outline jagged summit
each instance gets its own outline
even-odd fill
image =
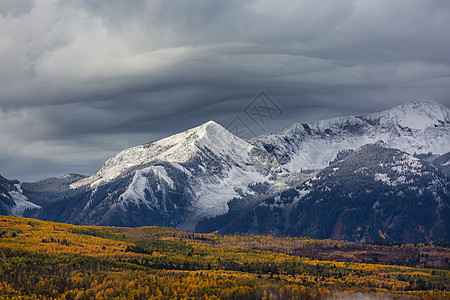
[[[219,124],[213,121],[209,121],[201,125],[166,138],[146,144],[134,147],[124,150],[107,160],[100,170],[95,174],[72,184],[71,187],[75,188],[89,184],[95,186],[112,180],[126,173],[131,169],[148,164],[152,162],[167,162],[177,164],[185,163],[196,158],[199,154],[207,152],[214,155],[227,158],[227,160],[232,161],[237,164],[246,163],[253,164],[254,159],[250,157],[252,153],[258,152],[262,152],[253,145],[231,133]],[[261,164],[270,164],[270,159],[266,158],[262,158]]]
[[[427,127],[441,126],[450,124],[450,109],[440,104],[425,100],[420,101],[414,101],[406,102],[392,108],[383,111],[364,115],[339,117],[304,123],[295,123],[287,126],[276,132],[265,135],[260,138],[267,136],[288,134],[293,131],[308,131],[306,127],[315,128],[321,128],[337,126],[344,126],[352,122],[358,122],[360,119],[362,122],[386,124],[396,124],[413,129],[423,129]]]
[[[447,126],[450,124],[450,109],[440,104],[428,101],[411,101],[381,112],[368,115],[365,117],[373,119],[380,118],[380,124],[396,124],[404,128],[408,128],[414,130],[423,130],[430,127]]]
[[[246,151],[250,151],[255,147],[246,141],[238,137],[230,132],[219,124],[213,121],[209,121],[199,126],[190,130],[195,132],[198,137],[196,141],[198,146],[205,146],[212,150],[216,153],[221,152],[232,150],[231,148],[237,146],[240,148],[242,147],[246,149]]]
[[[410,111],[414,110],[419,111],[437,112],[440,111],[449,111],[449,109],[443,105],[442,104],[427,100],[413,100],[411,101],[405,102],[389,109],[385,110],[381,112],[380,113],[392,111]]]
[[[115,178],[125,173],[130,169],[137,166],[142,165],[154,160],[158,160],[169,161],[178,163],[188,161],[195,151],[195,143],[202,139],[207,140],[212,135],[220,133],[226,136],[226,129],[213,121],[208,121],[202,125],[168,137],[160,140],[137,146],[123,150],[107,160],[100,170],[95,174],[72,184],[71,187],[74,188],[90,184],[97,185]]]
[[[342,151],[353,150],[367,143],[374,143],[381,140],[389,147],[396,148],[411,154],[416,153],[429,153],[442,154],[447,152],[450,147],[450,110],[439,104],[427,101],[412,101],[381,112],[359,116],[341,117],[306,123],[299,123],[293,124],[276,133],[256,138],[251,141],[255,145],[263,147],[277,158],[287,171],[296,171],[302,169],[321,169],[325,167]]]

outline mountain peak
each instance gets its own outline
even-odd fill
[[[407,102],[406,102],[392,108],[384,111],[384,112],[395,111],[410,112],[415,111],[419,113],[432,113],[447,112],[447,114],[450,110],[448,108],[441,104],[427,100],[415,100]]]
[[[415,130],[424,130],[427,128],[432,128],[437,126],[448,125],[450,124],[450,110],[446,107],[440,104],[430,101],[424,100],[422,101],[412,101],[401,104],[393,108],[377,113],[365,116],[368,118],[380,118],[381,124],[396,124],[403,128],[409,128]]]
[[[217,126],[224,128],[221,125],[212,120],[210,120],[206,122],[203,124],[199,126],[201,127]]]
[[[198,134],[200,139],[202,136],[212,134],[215,135],[227,134],[226,135],[232,134],[229,131],[219,124],[214,121],[211,120],[203,124],[188,131],[196,131]]]
[[[97,173],[90,177],[81,180],[71,185],[72,188],[90,184],[96,185],[110,181],[134,169],[147,164],[162,162],[178,164],[186,163],[196,157],[206,149],[209,153],[217,156],[221,156],[238,161],[247,161],[252,150],[256,147],[236,136],[219,124],[213,121],[208,122],[180,133],[146,144],[123,150],[108,160]]]
[[[424,108],[430,108],[438,110],[441,109],[447,109],[446,107],[441,104],[432,101],[426,100],[411,100],[413,101],[406,102],[390,109],[403,108],[419,109]]]

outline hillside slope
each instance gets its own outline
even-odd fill
[[[365,145],[344,159],[335,163],[321,171],[312,179],[296,188],[262,200],[255,206],[230,219],[219,231],[227,233],[242,232],[277,233],[318,238],[330,238],[361,242],[380,240],[400,242],[413,242],[446,241],[450,240],[450,181],[441,171],[432,165],[402,151],[377,145]],[[214,218],[206,222],[214,223]]]
[[[288,246],[297,249],[322,248],[329,247],[337,252],[361,252],[360,245],[333,241],[322,241],[305,239],[277,238],[270,236],[230,236],[191,234],[171,228],[148,227],[136,228],[126,228],[79,226],[28,219],[0,216],[2,227],[0,234],[0,299],[32,298],[49,299],[173,299],[177,298],[206,299],[260,299],[265,298],[283,299],[321,299],[325,297],[359,296],[402,297],[445,299],[449,297],[449,285],[450,271],[426,268],[415,268],[374,264],[318,260],[274,252],[279,248]],[[449,249],[435,246],[404,246],[398,248],[406,258],[419,265],[430,258],[445,261],[449,256]],[[391,247],[375,246],[365,246],[384,254]],[[271,244],[274,251],[251,250],[254,247],[266,247]]]

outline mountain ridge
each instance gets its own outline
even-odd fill
[[[323,169],[333,160],[340,151],[353,150],[365,144],[381,141],[385,142],[388,147],[396,148],[411,154],[432,152],[436,154],[446,153],[450,147],[450,109],[439,104],[427,101],[412,101],[381,112],[365,115],[335,118],[306,123],[294,123],[277,132],[252,139],[252,143],[264,148],[276,157],[285,170],[292,172],[302,169]]]

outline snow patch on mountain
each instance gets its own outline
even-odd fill
[[[173,180],[168,176],[166,169],[162,166],[153,166],[138,170],[134,174],[133,178],[126,191],[119,196],[120,201],[119,206],[125,211],[127,210],[125,204],[129,204],[132,203],[136,205],[142,203],[146,205],[150,208],[160,208],[157,197],[154,194],[154,192],[148,183],[148,178],[150,175],[154,175],[162,181],[165,182],[170,189],[175,189],[175,184]],[[158,190],[163,190],[165,187],[158,185]]]
[[[374,177],[376,181],[380,181],[387,185],[392,186],[396,186],[397,184],[397,183],[392,181],[389,176],[385,173],[376,173]]]
[[[40,206],[35,204],[27,200],[29,199],[26,196],[22,194],[23,192],[21,188],[20,184],[15,184],[14,186],[16,190],[10,191],[9,192],[10,198],[14,201],[15,205],[11,208],[11,215],[21,217],[26,209],[39,209],[42,207]]]
[[[329,139],[315,139],[302,143],[300,151],[293,156],[290,161],[282,166],[290,172],[297,171],[304,169],[322,169],[328,166],[329,162],[334,160],[338,152],[342,149],[356,149],[365,144],[377,142],[377,138],[372,138],[367,137],[362,139],[359,137],[349,137],[347,138],[343,137],[341,138],[336,138],[332,141]]]
[[[120,207],[126,211],[125,204],[129,204],[132,203],[136,205],[142,203],[146,205],[150,208],[159,208],[158,200],[155,196],[152,189],[148,184],[148,176],[152,173],[158,177],[166,182],[170,188],[174,189],[175,187],[173,180],[168,176],[166,171],[163,166],[153,166],[136,171],[132,180],[126,191],[119,196],[120,202]],[[163,189],[160,186],[159,189]]]
[[[298,196],[295,196],[292,200],[292,202],[287,205],[291,206],[291,207],[295,205],[299,202],[306,196],[311,192],[311,190],[303,188],[304,189],[296,189],[297,193],[298,191]]]
[[[406,154],[404,154],[399,162],[399,164],[392,167],[392,169],[398,173],[399,174],[404,174],[407,172],[409,172],[413,174],[419,174],[423,166],[419,159],[413,156]]]
[[[228,176],[220,180],[214,179],[211,181],[204,180],[197,190],[198,200],[195,204],[197,211],[194,217],[196,219],[224,214],[229,210],[227,204],[229,200],[242,196],[242,194],[248,195],[252,195],[255,193],[248,188],[249,184],[257,182],[266,182],[270,180],[259,173],[254,171],[247,171],[237,167],[233,167],[228,173]]]
[[[164,167],[162,166],[153,166],[155,167],[151,167],[152,171],[161,179],[165,181],[171,189],[174,189],[175,187],[174,181],[169,177]]]
[[[27,197],[20,193],[16,191],[14,191],[8,192],[15,203],[15,206],[12,207],[11,210],[12,215],[15,216],[21,217],[26,209],[39,209],[42,207],[40,206],[35,204],[29,201],[28,201]]]

